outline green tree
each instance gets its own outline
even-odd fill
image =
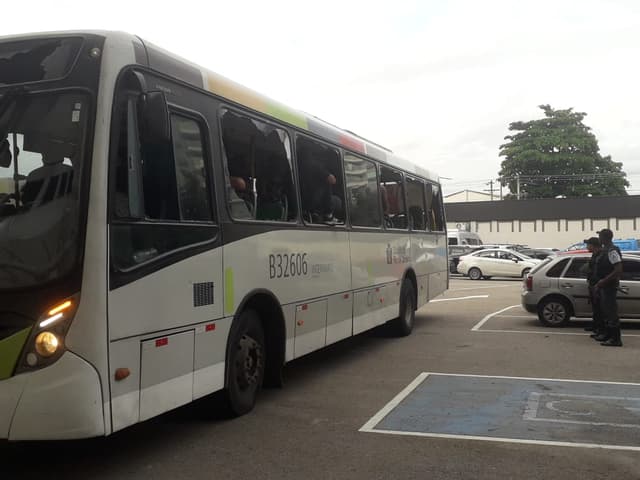
[[[630,186],[622,169],[622,163],[612,161],[611,156],[601,156],[597,140],[590,128],[582,123],[586,113],[574,112],[572,108],[564,110],[555,110],[548,105],[539,105],[545,114],[545,118],[524,122],[520,121],[511,123],[508,130],[518,132],[504,137],[508,142],[500,146],[500,156],[506,157],[501,164],[500,177],[502,185],[510,188],[512,198],[516,196],[519,178],[521,198],[551,198],[559,196],[572,197],[614,195],[626,195],[625,186]]]

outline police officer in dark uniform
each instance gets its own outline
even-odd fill
[[[585,327],[586,331],[593,331],[590,337],[595,338],[606,333],[603,315],[600,308],[600,304],[596,295],[595,286],[598,280],[596,277],[596,262],[601,250],[601,244],[598,237],[591,237],[584,240],[588,250],[592,255],[589,261],[587,275],[587,280],[589,292],[589,298],[592,308],[592,325]]]
[[[616,296],[620,277],[622,273],[622,261],[619,249],[612,244],[613,232],[609,229],[604,229],[598,232],[599,238],[602,245],[602,249],[595,262],[595,279],[597,280],[594,286],[595,296],[597,297],[600,309],[603,315],[606,330],[604,334],[594,338],[604,346],[613,346],[622,347],[621,335]]]

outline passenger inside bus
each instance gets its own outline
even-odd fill
[[[344,204],[344,188],[340,173],[341,167],[338,153],[333,149],[314,141],[300,137],[296,144],[303,217],[306,222],[320,224],[341,224],[345,223]]]
[[[295,196],[290,161],[290,147],[286,132],[265,123],[227,111],[223,116],[222,125],[224,147],[227,161],[228,181],[228,197],[232,217],[238,219],[250,219],[272,221],[292,221],[297,217]]]

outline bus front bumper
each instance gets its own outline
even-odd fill
[[[87,362],[71,352],[66,352],[57,362],[46,368],[22,374],[0,381],[0,439],[19,440],[45,440],[85,438],[104,435],[105,431],[102,396],[99,377],[95,369]]]

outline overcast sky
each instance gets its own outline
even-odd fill
[[[305,2],[300,0],[173,2],[29,0],[25,2],[4,2],[2,34],[74,29],[104,29],[128,31],[284,103],[362,135],[451,180],[443,180],[445,194],[464,189],[484,190],[488,181],[497,177],[501,160],[497,153],[511,122],[542,117],[541,104],[587,112],[585,122],[598,138],[602,154],[622,162],[632,184],[630,193],[640,194],[640,94],[640,2],[629,0],[539,0],[533,1],[453,0],[335,1]]]

